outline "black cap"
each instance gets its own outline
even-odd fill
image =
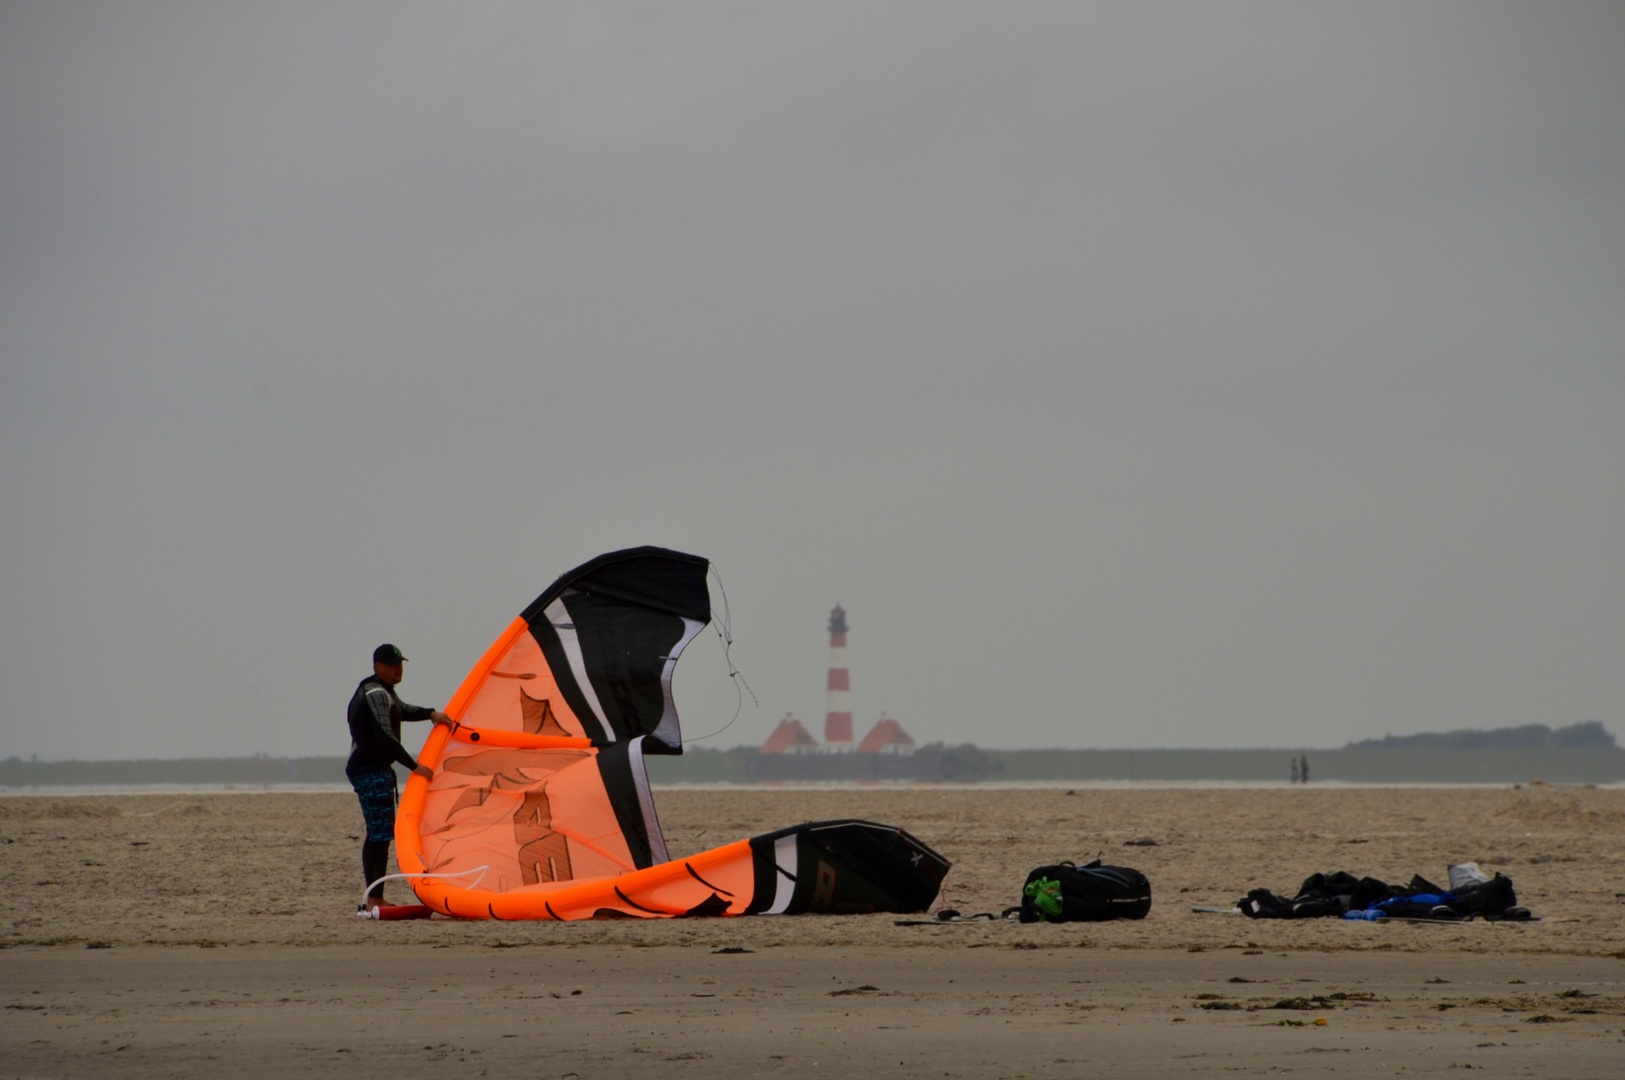
[[[405,662],[407,658],[403,655],[398,647],[392,644],[387,643],[378,646],[373,653],[373,660],[375,664],[392,665]]]

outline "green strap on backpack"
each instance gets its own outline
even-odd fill
[[[1047,877],[1042,877],[1029,882],[1025,887],[1025,895],[1032,900],[1034,905],[1042,915],[1059,917],[1063,910],[1060,882]]]

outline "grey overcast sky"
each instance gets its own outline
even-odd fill
[[[1390,732],[1598,720],[1625,736],[1625,5],[1614,3],[186,3],[0,2],[0,756],[104,758],[345,753],[342,708],[380,640],[407,651],[406,700],[440,705],[504,625],[557,574],[605,550],[652,542],[711,557],[728,589],[737,662],[761,701],[705,746],[757,743],[788,710],[821,732],[829,608],[844,604],[859,734],[885,710],[919,738],[1005,747],[1328,746]],[[702,637],[678,668],[677,696],[690,739],[725,725],[736,706],[718,641]]]

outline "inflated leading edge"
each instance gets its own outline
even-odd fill
[[[644,767],[644,754],[681,754],[681,731],[671,693],[672,672],[683,649],[711,619],[704,558],[646,546],[601,556],[561,577],[520,615],[484,654],[446,709],[456,724],[434,728],[418,759],[435,771],[432,782],[416,775],[408,779],[397,820],[397,854],[402,872],[443,875],[412,880],[419,898],[436,911],[467,918],[561,919],[919,911],[930,905],[950,864],[901,828],[854,820],[808,823],[674,860],[667,854]]]

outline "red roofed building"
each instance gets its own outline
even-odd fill
[[[819,745],[799,720],[795,719],[792,714],[787,714],[762,746],[760,754],[784,754],[815,753],[819,751]]]
[[[901,726],[896,720],[888,718],[883,713],[880,719],[857,747],[857,753],[885,753],[901,755],[912,754],[916,746],[915,741]]]

